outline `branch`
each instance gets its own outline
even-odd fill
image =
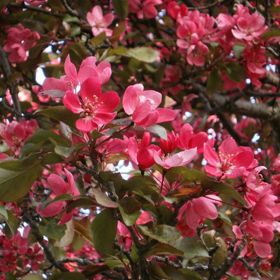
[[[7,80],[7,83],[11,85],[7,86],[9,87],[13,102],[14,111],[17,117],[21,116],[21,109],[18,97],[14,83],[11,81],[10,80],[12,72],[11,69],[10,64],[8,60],[7,55],[4,51],[0,45],[0,63],[1,63],[4,74]]]
[[[67,0],[62,0],[62,2],[68,13],[74,16],[79,16],[78,12],[71,7]]]
[[[44,238],[40,232],[38,227],[37,223],[33,221],[31,217],[25,212],[22,218],[26,221],[25,222],[29,224],[33,234],[38,242],[42,247],[44,251],[44,253],[46,257],[51,264],[58,269],[63,272],[67,272],[68,271],[61,262],[57,261],[50,250],[48,246],[45,242]]]
[[[15,4],[11,3],[7,5],[8,8],[25,9],[32,11],[39,12],[37,13],[42,13],[47,15],[56,17],[60,18],[63,18],[63,16],[62,14],[58,14],[52,11],[45,10],[37,7],[25,5],[24,3],[20,4]]]
[[[222,267],[215,273],[211,276],[210,275],[209,280],[219,280],[226,275],[226,274],[230,269],[233,265],[234,263],[238,258],[245,245],[245,241],[243,240],[236,249],[232,255],[232,257],[227,259],[224,263]]]

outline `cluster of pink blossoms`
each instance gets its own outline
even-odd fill
[[[0,232],[0,279],[6,279],[4,275],[5,273],[17,271],[20,267],[24,267],[26,271],[18,271],[20,273],[25,272],[29,269],[36,271],[40,269],[40,264],[44,261],[45,257],[43,252],[41,248],[38,243],[33,244],[32,246],[29,244],[28,237],[31,228],[25,228],[22,235],[18,232],[10,238]]]
[[[257,12],[251,13],[247,7],[241,5],[237,5],[236,12],[233,16],[222,13],[218,15],[216,19],[206,14],[202,13],[197,10],[193,11],[188,11],[187,7],[183,4],[179,5],[176,1],[170,1],[167,6],[167,11],[170,16],[176,20],[177,28],[177,45],[181,51],[185,54],[188,63],[199,67],[204,65],[210,51],[208,46],[212,43],[218,43],[230,60],[234,56],[233,48],[236,44],[241,45],[244,49],[243,55],[246,62],[247,75],[251,79],[253,84],[260,85],[259,79],[265,75],[265,62],[266,64],[265,48],[260,46],[262,39],[261,37],[267,29],[264,17]],[[227,81],[225,76],[225,82]]]
[[[8,28],[7,33],[8,33],[6,41],[3,50],[8,53],[8,57],[11,63],[18,63],[26,61],[28,57],[28,50],[35,46],[40,37],[39,33],[31,31],[30,29],[26,28],[21,24],[17,24],[19,25]]]

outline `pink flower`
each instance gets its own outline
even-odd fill
[[[159,92],[151,90],[144,90],[143,84],[137,84],[128,87],[125,92],[123,98],[123,107],[126,114],[132,115],[132,119],[137,125],[147,127],[157,123],[165,122],[175,120],[176,112],[171,109],[163,108],[158,108],[162,100],[162,96]]]
[[[263,16],[257,12],[250,14],[248,7],[243,6],[241,5],[237,5],[237,11],[235,15],[234,16],[236,23],[233,29],[232,28],[232,33],[235,38],[240,40],[251,41],[255,39],[259,39],[262,34],[268,29],[265,25],[265,20]]]
[[[186,5],[185,4],[181,4],[179,5],[176,1],[172,1],[168,3],[167,8],[167,13],[173,18],[177,20],[177,18],[181,18],[187,15],[188,11],[188,9]]]
[[[96,65],[96,58],[92,56],[88,57],[82,61],[81,65],[78,71],[75,66],[71,61],[69,54],[65,61],[64,67],[65,75],[59,79],[53,78],[47,78],[44,83],[43,86],[44,93],[53,97],[62,97],[67,90],[71,90],[75,92],[77,91],[77,87],[81,85],[86,79],[93,77],[97,77],[101,84],[104,84],[109,81],[111,74],[111,66],[109,62],[103,61]]]
[[[64,194],[69,194],[73,196],[77,196],[81,195],[75,184],[74,178],[73,176],[68,170],[64,169],[66,175],[67,181],[66,183],[60,176],[59,176],[55,174],[52,174],[48,177],[47,182],[48,187],[51,189],[52,193],[51,198],[55,198]],[[51,203],[44,208],[42,208],[42,204],[37,207],[37,212],[43,217],[52,217],[57,215],[63,211],[66,206],[66,202],[64,201],[56,201]],[[69,213],[65,212],[62,216],[59,223],[63,224],[67,222],[71,219],[73,215],[73,211]]]
[[[186,59],[190,65],[203,66],[205,62],[206,57],[209,51],[208,46],[204,43],[210,41],[210,36],[214,30],[214,19],[208,15],[204,14],[200,14],[199,11],[191,11],[184,17],[178,21],[179,23],[176,34],[178,38],[177,42],[177,46],[186,54]]]
[[[39,33],[35,32],[33,32],[29,29],[24,27],[22,24],[19,24],[16,26],[11,27],[7,29],[8,34],[3,50],[8,53],[8,57],[10,62],[13,63],[17,63],[26,61],[28,57],[28,50],[35,46],[37,41],[41,38],[40,37]]]
[[[251,166],[254,162],[254,155],[252,150],[248,147],[241,147],[237,146],[236,142],[230,137],[223,141],[219,148],[219,152],[217,154],[207,142],[204,146],[204,157],[207,161],[207,165],[205,169],[208,174],[218,177],[235,178],[239,176]]]
[[[76,121],[76,127],[81,131],[85,132],[89,132],[94,130],[102,126],[107,124],[113,120],[116,114],[114,111],[118,105],[120,100],[118,95],[115,91],[110,91],[102,93],[101,84],[97,77],[93,77],[86,80],[82,83],[81,88],[78,94],[75,94],[72,90],[67,91],[63,99],[64,105],[75,114],[80,114],[81,118]]]
[[[208,140],[208,138],[207,133],[203,132],[200,132],[196,134],[193,131],[192,125],[186,124],[181,128],[178,141],[178,146],[182,149],[186,149],[197,148],[197,152],[199,153],[203,153],[204,145]]]
[[[155,152],[154,155],[154,159],[157,164],[161,166],[165,169],[169,169],[173,167],[176,167],[183,166],[191,162],[197,155],[197,149],[195,148],[187,150],[171,155],[163,156],[162,155],[161,157],[160,152]]]
[[[159,150],[159,147],[155,145],[151,144],[151,137],[150,133],[146,132],[145,132],[141,140],[142,141],[137,141],[135,137],[130,137],[127,141],[127,148],[128,154],[131,160],[134,164],[138,165],[141,170],[144,170],[150,167],[155,163],[154,158],[153,156],[154,152]]]
[[[181,233],[183,237],[189,237],[194,236],[196,231],[197,227],[205,221],[205,219],[209,219],[213,220],[218,217],[218,213],[215,204],[220,205],[220,198],[214,195],[208,195],[208,196],[196,198],[188,201],[180,208],[178,214],[177,218],[178,222],[177,224],[177,228]]]
[[[18,122],[16,121],[12,121],[11,123],[5,124],[0,124],[0,135],[1,137],[6,143],[12,151],[14,151],[16,155],[19,155],[21,147],[23,146],[25,141],[33,134],[38,127],[37,121],[33,120],[23,120]]]
[[[118,221],[117,225],[118,243],[122,246],[125,251],[129,251],[131,249],[132,243],[132,238],[130,233],[128,229],[122,222]]]
[[[104,15],[103,14],[102,8],[98,5],[93,7],[92,11],[87,13],[87,20],[90,25],[92,28],[92,32],[94,36],[96,36],[103,32],[105,32],[107,36],[111,36],[112,34],[112,30],[108,28],[107,27],[111,24],[114,19],[114,15],[111,13]]]
[[[158,12],[155,6],[161,4],[162,2],[162,0],[130,0],[128,1],[129,7],[129,11],[133,13],[136,13],[138,18],[141,19],[145,18],[150,19],[154,18],[157,16]]]
[[[246,224],[245,231],[251,235],[254,239],[253,244],[255,251],[258,256],[262,258],[268,258],[271,253],[271,247],[269,243],[273,240],[274,234],[273,230],[274,230],[273,226],[274,225],[265,223],[259,222],[248,221]]]
[[[154,221],[154,219],[152,215],[151,216],[150,212],[146,211],[142,211],[140,215],[137,219],[136,221],[136,225],[143,225]]]

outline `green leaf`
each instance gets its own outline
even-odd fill
[[[212,257],[212,262],[215,267],[219,267],[220,266],[224,263],[226,259],[228,254],[227,249],[226,243],[225,242],[222,238],[218,237],[217,236],[216,241],[217,248]]]
[[[143,233],[145,235],[153,239],[165,244],[174,245],[176,240],[180,239],[180,235],[176,228],[168,225],[157,225],[153,227],[143,226],[139,226],[139,227]]]
[[[233,46],[233,50],[236,57],[239,58],[240,58],[245,48],[245,45],[237,44]]]
[[[170,183],[177,181],[181,181],[179,182],[184,183],[198,182],[202,181],[207,176],[202,172],[200,171],[195,169],[191,169],[186,167],[175,167],[173,168],[172,168],[167,171],[165,176]]]
[[[135,224],[136,221],[140,214],[141,205],[135,198],[131,197],[124,197],[120,202],[120,207],[119,205],[120,212],[122,216],[124,222],[127,226],[131,226]]]
[[[21,279],[23,280],[43,280],[42,276],[38,274],[30,274],[26,275],[26,276]]]
[[[262,35],[263,40],[264,39],[268,39],[274,37],[279,37],[280,35],[280,29],[270,29]]]
[[[118,207],[118,203],[112,200],[104,193],[99,189],[95,188],[91,190],[95,198],[97,203],[102,206],[108,207],[109,208],[116,208]]]
[[[158,51],[151,48],[145,47],[136,47],[138,48],[130,49],[128,50],[127,55],[140,61],[148,63],[152,63],[156,61],[159,57],[159,53]]]
[[[226,71],[230,79],[236,82],[239,82],[245,79],[245,72],[244,67],[237,63],[231,62],[226,65]]]
[[[205,187],[214,191],[218,192],[220,196],[221,196],[225,199],[231,200],[233,199],[237,201],[243,205],[247,204],[246,203],[243,197],[233,188],[231,186],[224,183],[217,182],[210,179],[208,179],[201,183],[203,183],[203,187]]]
[[[166,265],[162,265],[162,268],[163,270],[169,278],[171,280],[171,279],[182,280],[202,280],[203,278],[196,272],[186,269],[179,269],[172,267],[174,266]]]
[[[167,244],[159,243],[158,243],[152,247],[145,253],[145,257],[147,257],[157,255],[165,255],[163,256],[170,255],[183,256],[183,252],[175,248],[174,247]]]
[[[112,1],[114,9],[116,13],[119,17],[119,18],[123,20],[127,17],[128,11],[128,0],[114,0]]]
[[[8,213],[6,209],[3,205],[0,205],[0,218],[1,216],[6,220],[8,220]]]
[[[63,237],[65,233],[66,227],[65,225],[58,225],[56,221],[54,219],[50,219],[46,224],[47,225],[41,225],[40,227],[40,231],[43,235],[55,240],[61,240]]]
[[[216,91],[222,88],[222,80],[220,76],[219,70],[215,68],[215,69],[212,70],[209,77],[207,81],[207,92],[211,94],[212,94]]]
[[[147,130],[148,131],[163,139],[167,140],[167,132],[165,128],[163,126],[159,125],[155,125],[148,127]]]
[[[209,256],[208,252],[204,245],[203,245],[202,241],[197,238],[184,238],[180,237],[179,239],[175,241],[175,243],[174,247],[184,252],[184,256],[186,260],[190,260],[194,258],[199,257],[208,258]]]
[[[73,114],[72,112],[68,110],[63,106],[53,106],[55,107],[50,107],[46,109],[40,109],[36,111],[37,116],[38,115],[42,115],[46,117],[48,117],[54,120],[63,122],[72,127],[75,127],[75,123],[78,118],[78,115]]]
[[[38,161],[29,162],[25,161],[15,160],[13,160],[5,163],[3,161],[0,165],[0,200],[7,202],[15,201],[21,198],[27,194],[34,181],[38,178],[41,173],[42,169]]]
[[[104,43],[102,42],[104,42],[106,38],[106,33],[104,32],[102,32],[96,36],[92,39],[91,38],[90,42],[94,47],[96,47],[100,45]]]
[[[95,249],[100,253],[105,255],[109,255],[113,253],[113,244],[115,239],[117,227],[117,220],[114,216],[114,215],[113,211],[109,209],[106,209],[96,216],[91,226],[92,233],[93,237],[93,241]]]
[[[78,272],[64,272],[62,273],[57,273],[50,278],[50,280],[67,280],[65,279],[70,280],[86,280],[87,278],[82,274]]]

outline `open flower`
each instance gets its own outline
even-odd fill
[[[64,194],[69,194],[73,196],[77,196],[81,194],[80,193],[75,184],[74,178],[73,176],[68,170],[64,169],[66,175],[67,181],[66,183],[60,176],[59,176],[55,174],[52,174],[48,177],[47,182],[48,187],[50,188],[52,192],[51,196],[53,199]],[[66,205],[66,201],[56,201],[51,203],[44,208],[40,204],[37,208],[37,212],[43,217],[52,217],[57,215],[63,211]],[[71,219],[73,215],[73,211],[72,211],[68,213],[66,212],[64,213],[61,218],[60,223],[63,224],[67,222]]]
[[[158,108],[162,100],[162,96],[159,92],[152,90],[144,90],[143,84],[134,84],[136,85],[129,86],[126,90],[123,97],[123,106],[124,110],[128,115],[132,115],[132,119],[137,125],[147,127],[159,123],[164,122],[171,121],[175,119],[176,113],[174,110],[166,108]]]
[[[93,7],[92,11],[87,13],[87,20],[90,25],[92,28],[92,32],[94,36],[96,36],[103,32],[105,32],[107,36],[111,36],[112,34],[112,30],[108,28],[107,28],[112,22],[114,18],[114,15],[111,13],[104,15],[101,7],[97,5]]]
[[[110,78],[112,72],[110,63],[106,61],[102,61],[98,64],[96,64],[96,58],[93,56],[88,57],[82,61],[81,65],[78,71],[75,66],[71,61],[69,54],[65,61],[64,68],[65,76],[63,76],[59,79],[55,78],[47,78],[43,85],[43,93],[52,97],[63,97],[66,91],[71,90],[76,92],[78,87],[86,80],[92,77],[97,77],[101,84],[105,84]]]
[[[254,164],[254,155],[252,150],[248,147],[241,147],[237,146],[236,142],[230,137],[223,141],[219,148],[218,154],[213,149],[208,142],[204,146],[204,157],[207,161],[207,165],[205,169],[207,173],[216,177],[236,178],[249,168]]]
[[[116,114],[113,110],[119,105],[119,97],[117,93],[113,91],[106,92],[102,93],[101,84],[99,80],[95,77],[88,79],[83,83],[82,82],[81,88],[78,94],[76,94],[72,91],[67,91],[63,99],[63,102],[66,107],[74,113],[79,114],[81,118],[76,121],[76,126],[80,131],[85,132],[89,132],[94,130],[102,126],[107,124],[113,120]]]
[[[173,167],[176,167],[183,166],[191,162],[197,155],[197,149],[195,148],[187,150],[171,155],[165,156],[161,156],[159,151],[154,153],[154,158],[155,162],[161,166],[165,169],[169,169]]]
[[[181,233],[183,237],[188,236],[190,237],[194,235],[198,226],[206,220],[204,219],[208,219],[215,220],[218,216],[218,212],[216,208],[215,204],[220,205],[220,197],[213,195],[208,195],[208,196],[196,198],[188,201],[180,208],[178,214],[177,219],[178,221],[177,228]]]

